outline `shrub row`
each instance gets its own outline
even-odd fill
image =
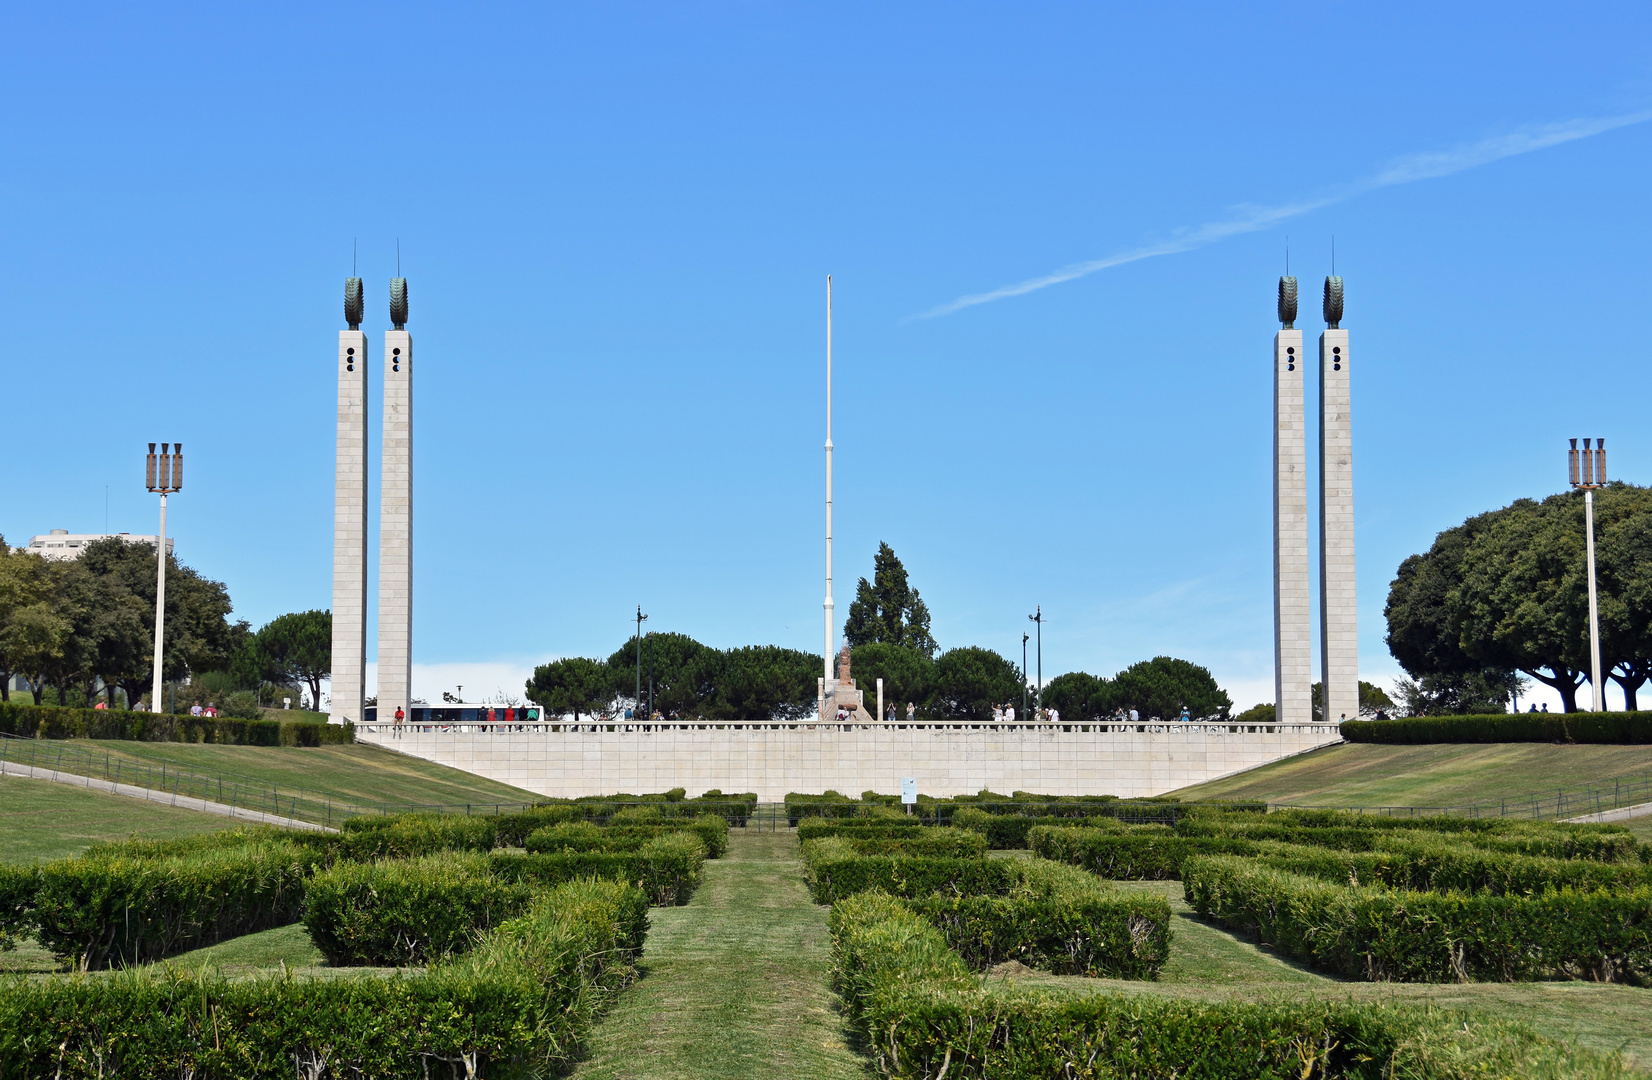
[[[546,886],[589,877],[622,880],[642,890],[655,905],[668,906],[687,903],[701,881],[705,857],[702,842],[692,834],[678,832],[652,838],[634,852],[614,853],[584,851],[520,855],[496,852],[488,860],[492,871],[504,880]]]
[[[78,709],[0,701],[0,733],[41,739],[98,739],[167,742],[211,743],[262,746],[319,746],[354,742],[354,726],[291,720],[254,720],[200,717],[121,710]]]
[[[1652,975],[1652,887],[1618,892],[1551,892],[1529,897],[1404,891],[1336,884],[1285,872],[1252,860],[1219,856],[1188,859],[1182,870],[1187,901],[1200,913],[1256,936],[1332,974],[1374,980],[1441,982],[1474,980],[1505,981],[1553,977],[1646,983]]]
[[[479,935],[520,914],[535,893],[531,885],[503,880],[492,872],[487,856],[473,852],[445,852],[418,858],[370,863],[341,862],[315,875],[308,884],[302,919],[312,941],[332,965],[406,966],[420,965],[470,948]]]
[[[1441,815],[1409,819],[1388,818],[1334,811],[1281,811],[1261,820],[1225,815],[1196,816],[1178,823],[1177,831],[1181,836],[1238,838],[1312,844],[1348,850],[1370,850],[1384,846],[1392,838],[1428,833],[1454,834],[1464,842],[1495,851],[1558,858],[1585,858],[1611,862],[1635,860],[1641,852],[1634,836],[1619,825],[1579,825],[1506,819],[1468,819]]]
[[[1429,834],[1418,834],[1416,838],[1394,838],[1377,851],[1352,852],[1302,845],[1259,843],[1252,858],[1276,869],[1335,882],[1419,891],[1480,893],[1521,896],[1565,889],[1580,891],[1632,889],[1652,884],[1652,870],[1640,863],[1607,863],[1582,859],[1555,859],[1490,851]]]
[[[1340,723],[1340,735],[1349,742],[1392,744],[1537,742],[1603,744],[1652,744],[1652,712],[1569,713],[1565,714],[1531,713],[1415,717],[1373,721],[1347,721]]]
[[[961,807],[952,816],[952,826],[980,833],[986,837],[990,849],[997,850],[1025,849],[1029,846],[1027,838],[1032,828],[1040,826],[1084,826],[1123,834],[1126,826],[1116,818],[1100,816],[1079,818],[1051,816],[1010,816],[995,814],[971,807]],[[1142,826],[1156,829],[1162,826]]]
[[[40,944],[59,958],[85,970],[143,963],[222,940],[298,921],[311,864],[306,850],[291,844],[258,842],[161,858],[108,855],[59,860],[30,867],[9,868],[0,891],[6,902],[4,932],[14,936],[31,929]]]
[[[601,827],[588,822],[571,822],[540,829],[528,835],[521,846],[531,853],[566,851],[596,851],[619,852],[635,851],[655,837],[680,833],[694,835],[703,845],[707,858],[718,858],[727,851],[729,827],[725,819],[711,814],[667,824],[624,825],[618,824]]]
[[[890,821],[874,819],[854,819],[846,820],[809,818],[801,821],[796,827],[799,841],[830,836],[869,836],[914,837],[922,834],[926,827],[921,822],[909,818],[902,821]]]
[[[916,836],[867,834],[841,836],[840,839],[860,855],[890,855],[910,857],[982,858],[988,849],[985,837],[970,831],[946,827],[925,829]]]
[[[1097,994],[1064,996],[979,980],[935,928],[897,899],[870,892],[835,903],[830,916],[835,980],[851,1023],[863,1037],[880,1073],[892,1077],[988,1076],[1009,1079],[1196,1076],[1212,1080],[1319,1076],[1370,1080],[1402,1076],[1418,1080],[1460,1080],[1489,1075],[1581,1080],[1620,1075],[1622,1060],[1558,1045],[1517,1024],[1491,1022],[1453,1012],[1350,1004],[1210,1004],[1144,995]]]
[[[1111,796],[1079,797],[1044,796],[1018,792],[1010,798],[983,791],[980,795],[938,800],[922,795],[910,809],[912,817],[925,824],[951,824],[955,814],[966,808],[1000,816],[1071,818],[1109,818],[1132,824],[1174,824],[1187,815],[1218,809],[1236,812],[1266,813],[1266,803],[1180,803],[1173,800],[1120,800]],[[848,819],[906,817],[887,803],[888,797],[867,791],[859,802],[832,791],[819,795],[789,793],[785,799],[791,827],[797,827],[804,818]]]
[[[1057,973],[1130,978],[1154,978],[1168,957],[1170,911],[1164,898],[1123,893],[1082,872],[1046,861],[861,855],[854,850],[854,840],[827,837],[805,844],[806,876],[818,902],[835,902],[872,890],[900,898],[942,932],[950,945],[980,968],[1013,958]]]
[[[495,929],[477,948],[425,971],[375,979],[261,979],[231,982],[209,974],[134,972],[106,978],[12,983],[0,995],[0,1080],[53,1076],[62,1080],[189,1075],[201,1080],[286,1080],[298,1076],[370,1076],[384,1080],[424,1080],[435,1075],[544,1075],[564,1063],[596,1014],[632,977],[647,925],[647,901],[640,893],[618,883],[589,881],[565,885],[539,897],[524,915]]]
[[[1041,826],[1029,832],[1028,845],[1037,857],[1078,866],[1106,880],[1175,880],[1181,878],[1183,862],[1194,855],[1215,854],[1249,855],[1259,851],[1263,845],[1254,840],[1226,837],[1188,837],[1171,834],[1147,835],[1118,834],[1102,830]]]

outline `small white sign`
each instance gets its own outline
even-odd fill
[[[917,791],[915,778],[903,778],[902,783],[902,803],[906,805],[914,805],[917,801]]]

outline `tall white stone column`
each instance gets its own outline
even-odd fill
[[[1308,722],[1311,718],[1311,623],[1308,514],[1307,497],[1303,333],[1294,327],[1298,300],[1295,278],[1281,277],[1278,312],[1282,327],[1273,342],[1274,394],[1274,625],[1275,635],[1276,719],[1282,723]]]
[[[1351,437],[1349,333],[1339,327],[1343,312],[1343,279],[1332,276],[1325,280],[1324,315],[1328,328],[1320,337],[1320,616],[1324,719],[1331,722],[1359,717],[1357,627]]]
[[[335,521],[332,610],[332,648],[329,719],[333,723],[353,723],[362,721],[366,648],[368,528],[367,479],[368,337],[358,328],[362,319],[361,279],[352,277],[346,284],[345,315],[350,328],[339,333],[337,372],[337,424],[335,478]]]
[[[410,334],[406,331],[407,297],[405,278],[391,280],[391,320],[394,328],[384,334],[384,402],[382,437],[377,720],[392,721],[398,708],[411,709],[412,539],[412,351]]]

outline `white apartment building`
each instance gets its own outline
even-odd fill
[[[33,536],[26,548],[20,549],[29,551],[53,560],[70,560],[78,558],[84,548],[93,542],[115,536],[129,543],[146,543],[154,546],[157,540],[156,534],[70,534],[66,529],[53,529],[47,534]],[[168,537],[166,542],[168,555],[174,553],[175,538]]]

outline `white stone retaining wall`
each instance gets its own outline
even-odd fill
[[[974,793],[985,787],[1007,795],[1016,789],[1043,794],[1149,796],[1218,778],[1341,741],[1337,725],[1321,723],[1258,725],[1192,722],[1121,724],[656,724],[590,723],[361,725],[357,739],[550,796],[640,794],[684,787],[692,797],[714,787],[730,793],[755,791],[761,801],[779,801],[789,792],[818,793],[830,789],[855,798],[864,790],[899,793],[902,777],[915,777],[921,793],[938,797]]]

